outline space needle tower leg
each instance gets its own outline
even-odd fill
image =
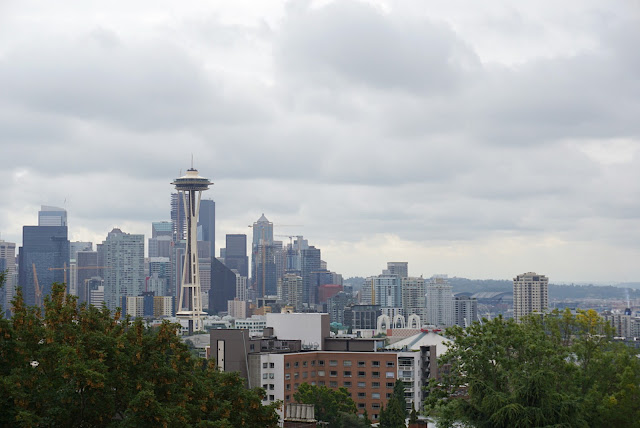
[[[202,308],[197,242],[197,225],[202,191],[207,190],[212,183],[207,179],[199,176],[197,170],[192,168],[187,171],[186,175],[177,179],[172,183],[182,198],[187,229],[186,245],[179,297],[177,317],[188,320],[189,334],[203,329],[203,318],[205,314]]]

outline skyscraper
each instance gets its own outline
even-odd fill
[[[185,239],[186,231],[186,226],[184,210],[184,203],[183,199],[180,194],[176,192],[171,194],[171,209],[170,213],[172,225],[172,230],[173,238],[174,242],[178,242]]]
[[[247,236],[244,234],[226,234],[226,243],[224,261],[225,265],[230,269],[236,269],[242,277],[248,277],[248,267],[247,244]]]
[[[321,271],[321,250],[314,247],[315,246],[310,246],[306,249],[301,250],[301,274],[303,282],[303,294],[302,298],[304,303],[313,304],[317,304],[317,288],[313,280],[314,278],[314,272]]]
[[[427,283],[427,323],[438,326],[450,326],[454,324],[453,298],[452,287],[445,277],[434,277]]]
[[[149,257],[170,257],[171,249],[171,245],[173,241],[173,222],[163,221],[152,223],[152,235],[148,242],[148,253]]]
[[[402,278],[408,277],[408,262],[387,262],[387,269],[388,273],[392,275],[396,275]]]
[[[78,302],[81,303],[87,302],[88,304],[90,300],[90,289],[89,287],[90,279],[98,276],[98,268],[94,269],[90,268],[94,266],[98,266],[98,253],[95,251],[79,251],[76,255],[76,260],[78,269],[77,274],[77,280]]]
[[[144,261],[144,235],[123,233],[120,229],[114,228],[107,236],[106,240],[102,243],[103,247],[105,262],[109,268],[104,270],[104,297],[107,307],[112,311],[122,306],[122,297],[131,296],[139,296],[144,289],[145,282]]]
[[[465,328],[470,326],[473,322],[477,321],[477,299],[471,297],[466,295],[459,295],[454,297],[454,324]]]
[[[14,276],[16,267],[15,264],[15,243],[0,240],[0,272],[6,272],[4,288],[0,288],[0,304],[4,313],[9,309],[10,303],[13,298],[15,289]],[[4,314],[0,313],[1,318]]]
[[[209,252],[212,257],[215,257],[215,201],[206,199],[201,201],[198,220],[198,241],[203,241],[203,244],[209,246]]]
[[[517,276],[513,280],[513,294],[514,316],[515,320],[519,322],[524,316],[533,313],[542,313],[548,309],[548,278],[543,275],[539,275],[534,272],[528,272]]]
[[[294,274],[286,274],[279,280],[280,290],[280,297],[284,304],[287,305],[293,306],[296,311],[301,310],[302,306],[303,288],[303,278]]]
[[[263,214],[253,225],[252,260],[252,285],[258,298],[268,295],[275,295],[277,292],[277,281],[275,257],[275,251],[273,239],[273,225]]]
[[[38,226],[67,226],[67,213],[65,209],[56,207],[42,205],[40,210],[38,214]]]
[[[211,288],[209,294],[209,309],[213,314],[227,310],[228,306],[227,301],[235,299],[236,295],[237,278],[236,274],[216,258],[212,256],[211,261]]]

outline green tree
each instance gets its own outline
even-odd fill
[[[146,328],[141,320],[132,321],[104,308],[76,304],[75,296],[65,296],[64,285],[54,284],[51,295],[45,298],[44,313],[37,308],[25,306],[20,290],[13,302],[13,317],[10,323],[0,322],[0,370],[4,371],[0,384],[0,426],[134,427],[143,426],[177,427],[198,426],[206,427],[277,426],[278,417],[274,405],[262,406],[263,390],[245,390],[243,381],[235,374],[218,372],[208,361],[193,358],[187,347],[176,335],[177,324],[164,323],[157,329]]]
[[[392,395],[388,401],[386,409],[384,411],[384,418],[381,411],[380,422],[380,428],[402,428],[406,426],[405,422],[407,414],[406,403],[404,396],[404,383],[399,378],[395,383]]]
[[[617,426],[640,427],[640,365],[636,351],[612,340],[611,326],[599,317],[595,311],[579,311],[576,317],[567,311],[555,311],[548,315],[528,317],[520,323],[500,318],[473,325],[466,330],[454,328],[447,331],[454,340],[446,354],[438,362],[444,368],[439,379],[430,381],[426,408],[430,414],[437,417],[441,426],[460,425],[478,427],[525,427],[552,426],[582,427],[589,426]]]
[[[341,427],[345,415],[351,414],[356,415],[357,411],[355,403],[351,398],[347,390],[342,387],[336,390],[323,386],[309,385],[308,383],[304,383],[299,386],[298,391],[294,394],[294,398],[298,403],[310,404],[314,405],[316,419],[320,421],[328,422],[330,427]]]

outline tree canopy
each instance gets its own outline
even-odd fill
[[[302,383],[293,397],[297,402],[305,404],[314,404],[315,416],[318,421],[328,422],[330,427],[335,428],[345,428],[350,427],[357,428],[370,426],[364,418],[360,418],[357,414],[356,405],[345,388],[340,388],[336,390],[323,386],[310,385],[307,383]]]
[[[556,312],[549,315],[528,317],[521,323],[501,318],[474,324],[465,330],[455,327],[447,331],[453,341],[448,351],[440,359],[441,377],[430,382],[427,399],[427,412],[438,419],[439,426],[498,427],[528,427],[559,426],[568,427],[617,426],[640,427],[640,365],[635,350],[612,340],[610,327],[593,311],[584,311],[575,316],[568,311]]]
[[[278,422],[276,405],[262,406],[263,390],[246,390],[243,381],[237,374],[219,372],[212,362],[192,357],[187,347],[176,335],[178,326],[167,322],[154,329],[146,328],[140,319],[133,321],[103,308],[76,304],[75,296],[65,296],[65,285],[54,284],[51,295],[45,298],[44,311],[25,305],[20,290],[13,302],[12,320],[0,320],[0,426],[131,427],[147,426],[172,427],[276,427]]]

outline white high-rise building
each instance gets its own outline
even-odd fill
[[[402,307],[401,280],[400,276],[392,274],[384,274],[369,278],[365,284],[370,284],[372,288],[372,304],[379,305],[382,307],[389,307],[398,308]]]
[[[420,277],[405,277],[401,279],[402,306],[407,317],[413,314],[419,315],[421,323],[426,323],[427,319],[426,314],[426,283],[424,278]]]
[[[115,228],[108,235],[103,244],[105,263],[110,268],[104,269],[104,297],[107,307],[112,311],[122,306],[122,297],[131,296],[139,296],[144,289],[146,279],[144,265],[144,235],[123,233],[120,229]]]
[[[464,295],[454,297],[454,323],[457,325],[465,328],[470,326],[473,322],[477,321],[477,299]]]
[[[548,308],[548,278],[543,275],[539,275],[534,272],[528,272],[517,276],[513,281],[513,294],[514,316],[515,320],[519,322],[523,317],[532,313],[540,313],[545,312]]]
[[[453,288],[445,277],[432,277],[427,284],[427,323],[438,326],[450,326],[454,324],[453,296],[452,289]]]
[[[282,278],[278,280],[279,285],[280,297],[284,304],[292,306],[297,310],[302,309],[303,285],[303,281],[302,277],[294,274],[285,274]]]

